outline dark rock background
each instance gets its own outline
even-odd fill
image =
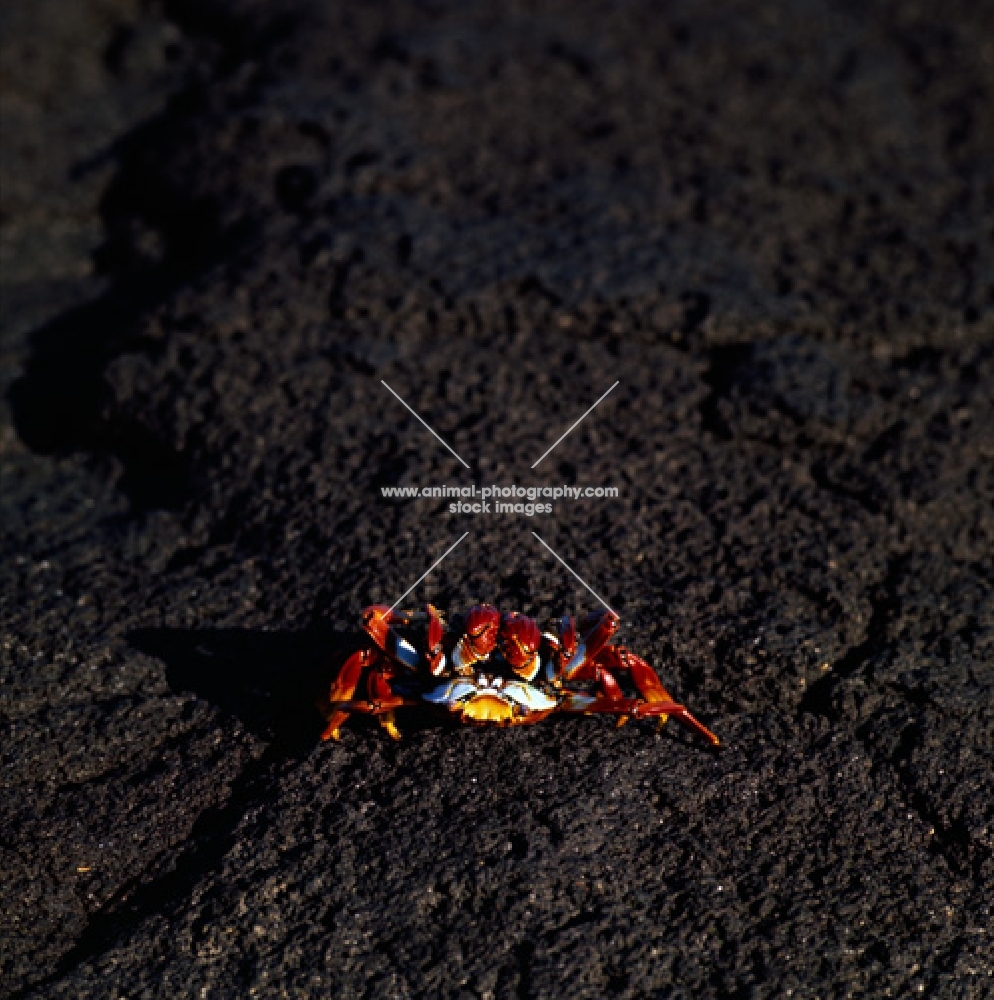
[[[885,2],[393,5],[38,0],[4,4],[2,27],[2,688],[2,988],[11,997],[993,997],[994,984],[994,14],[989,4]],[[624,616],[624,638],[727,744],[716,753],[678,729],[571,718],[522,731],[474,731],[403,718],[404,743],[353,722],[338,745],[320,744],[312,699],[368,602],[394,600],[464,530],[472,534],[412,596],[454,610],[481,598],[543,616],[589,607],[592,599],[531,537],[535,529]],[[383,501],[382,484],[617,484],[621,500],[563,503],[544,517],[457,517],[440,501]],[[398,390],[473,466],[468,473],[384,391],[380,378]],[[617,378],[621,385],[533,474],[529,465]]]

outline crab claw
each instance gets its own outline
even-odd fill
[[[451,663],[458,673],[469,673],[474,664],[490,655],[496,645],[500,624],[500,614],[497,609],[489,605],[478,605],[471,608],[466,615],[463,632],[453,648],[451,655]]]
[[[482,659],[490,654],[496,645],[500,621],[500,615],[496,608],[489,605],[478,605],[470,609],[467,616],[465,628],[465,634],[471,648],[478,658]]]
[[[538,651],[541,640],[541,633],[534,619],[516,612],[511,612],[503,616],[500,629],[501,651],[516,674],[526,680],[531,680],[539,670],[540,662]]]

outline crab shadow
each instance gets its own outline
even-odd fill
[[[175,694],[193,693],[268,743],[270,758],[301,758],[318,743],[326,721],[320,707],[338,668],[350,653],[370,642],[367,634],[357,631],[317,627],[295,632],[242,629],[141,628],[128,634],[130,646],[165,663],[167,684]],[[445,724],[427,711],[414,710],[405,716],[405,736]],[[351,719],[349,726],[372,731],[380,729],[373,720],[360,717]]]
[[[178,694],[191,693],[219,709],[223,715],[239,720],[250,732],[269,743],[274,757],[299,757],[317,743],[324,724],[318,706],[344,656],[363,642],[360,634],[320,627],[294,632],[242,629],[143,628],[128,634],[130,646],[164,662],[169,689]]]

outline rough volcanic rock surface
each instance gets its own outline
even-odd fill
[[[994,97],[994,20],[986,4],[680,2],[664,5],[114,3],[7,3],[3,31],[2,671],[0,969],[5,995],[21,997],[989,997],[994,994]],[[402,716],[403,743],[359,722],[325,745],[312,701],[369,602],[392,602],[465,530],[470,536],[411,596],[454,611],[482,599],[546,619],[594,600],[532,537],[536,531],[624,617],[624,638],[725,742],[716,753],[678,729],[577,718],[511,731],[457,729]],[[618,485],[619,498],[558,501],[553,515],[454,515],[443,500],[384,500],[383,485]],[[534,471],[530,465],[616,379],[615,392]],[[469,464],[467,471],[388,394],[394,387]]]

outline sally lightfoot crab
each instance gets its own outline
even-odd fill
[[[577,623],[568,615],[556,621],[549,631],[541,631],[534,620],[517,612],[502,613],[490,605],[479,605],[453,617],[451,627],[430,603],[421,612],[399,611],[373,604],[363,611],[363,627],[370,640],[342,662],[321,707],[328,721],[321,739],[338,739],[342,723],[353,713],[375,716],[391,737],[400,738],[395,713],[400,708],[429,705],[466,724],[508,726],[536,723],[555,713],[617,715],[620,726],[630,719],[657,718],[661,727],[670,715],[717,746],[720,740],[667,692],[653,668],[638,655],[610,642],[618,627],[619,617],[606,609],[588,613]],[[623,691],[619,678],[635,693]]]

